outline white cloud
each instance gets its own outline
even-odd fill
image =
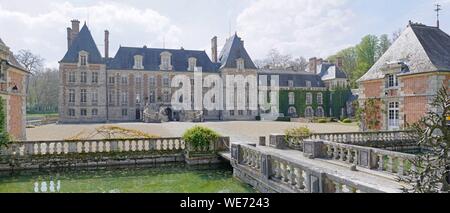
[[[0,37],[15,51],[22,49],[29,49],[45,58],[47,66],[58,67],[57,61],[63,57],[67,49],[66,27],[70,27],[70,20],[75,19],[79,19],[83,25],[84,20],[88,19],[88,25],[100,50],[103,55],[103,33],[105,29],[109,29],[110,33],[110,55],[114,55],[120,44],[126,46],[141,46],[146,45],[156,47],[161,47],[164,39],[167,47],[179,47],[180,43],[179,39],[181,34],[180,28],[171,23],[171,20],[155,11],[150,9],[135,8],[124,4],[108,2],[101,2],[85,6],[74,6],[73,4],[65,2],[66,3],[53,3],[49,5],[47,10],[37,15],[24,12],[8,10],[0,5],[0,26],[8,26],[0,32]]]
[[[349,45],[346,44],[346,37],[351,31],[351,23],[354,16],[353,12],[346,6],[347,0],[258,0],[253,3],[238,16],[237,21],[238,32],[243,38],[248,49],[253,58],[261,58],[265,57],[268,51],[273,48],[278,48],[281,52],[301,56],[307,57],[318,56],[325,57]]]

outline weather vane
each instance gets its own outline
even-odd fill
[[[440,27],[439,18],[440,11],[442,10],[441,6],[438,2],[435,6],[436,6],[436,9],[434,10],[437,14],[437,27],[439,28]]]

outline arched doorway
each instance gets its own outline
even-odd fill
[[[173,112],[171,108],[167,108],[165,109],[165,113],[168,117],[168,120],[171,121],[175,120],[173,118]]]

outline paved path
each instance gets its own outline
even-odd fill
[[[358,127],[355,125],[347,125],[335,123],[322,124],[310,123],[271,122],[251,121],[231,121],[229,122],[216,122],[196,123],[174,122],[157,124],[137,123],[124,123],[102,124],[53,124],[27,129],[27,136],[28,140],[59,140],[72,137],[81,132],[87,133],[87,134],[92,132],[97,128],[106,125],[119,126],[125,128],[140,130],[146,133],[157,135],[163,137],[180,137],[186,129],[190,128],[196,125],[200,125],[209,127],[215,130],[224,136],[230,136],[232,141],[247,142],[257,142],[260,135],[261,136],[267,136],[273,133],[282,133],[287,129],[295,127],[306,126],[310,128],[314,132],[318,133],[349,132],[358,131]]]

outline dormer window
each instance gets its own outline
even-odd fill
[[[139,55],[135,55],[134,58],[134,64],[133,69],[144,69],[143,64],[143,56]]]
[[[307,88],[311,88],[312,87],[311,82],[312,81],[306,81],[306,86]]]
[[[79,66],[87,66],[88,64],[88,52],[84,51],[80,51],[82,52],[79,52]]]
[[[245,69],[244,64],[244,59],[240,58],[236,60],[237,65],[237,69],[240,70],[244,70]]]
[[[386,88],[391,88],[398,87],[398,79],[397,75],[393,74],[387,74],[386,77]]]
[[[294,81],[292,80],[288,80],[288,85],[290,88],[294,87]]]
[[[171,53],[166,51],[166,52],[161,53],[161,62],[160,69],[163,70],[172,70],[171,59],[172,54]]]
[[[7,66],[6,61],[1,61],[0,66],[0,82],[2,81],[6,81],[6,76]]]
[[[197,59],[193,57],[190,57],[188,60],[188,71],[194,71],[196,66]]]

